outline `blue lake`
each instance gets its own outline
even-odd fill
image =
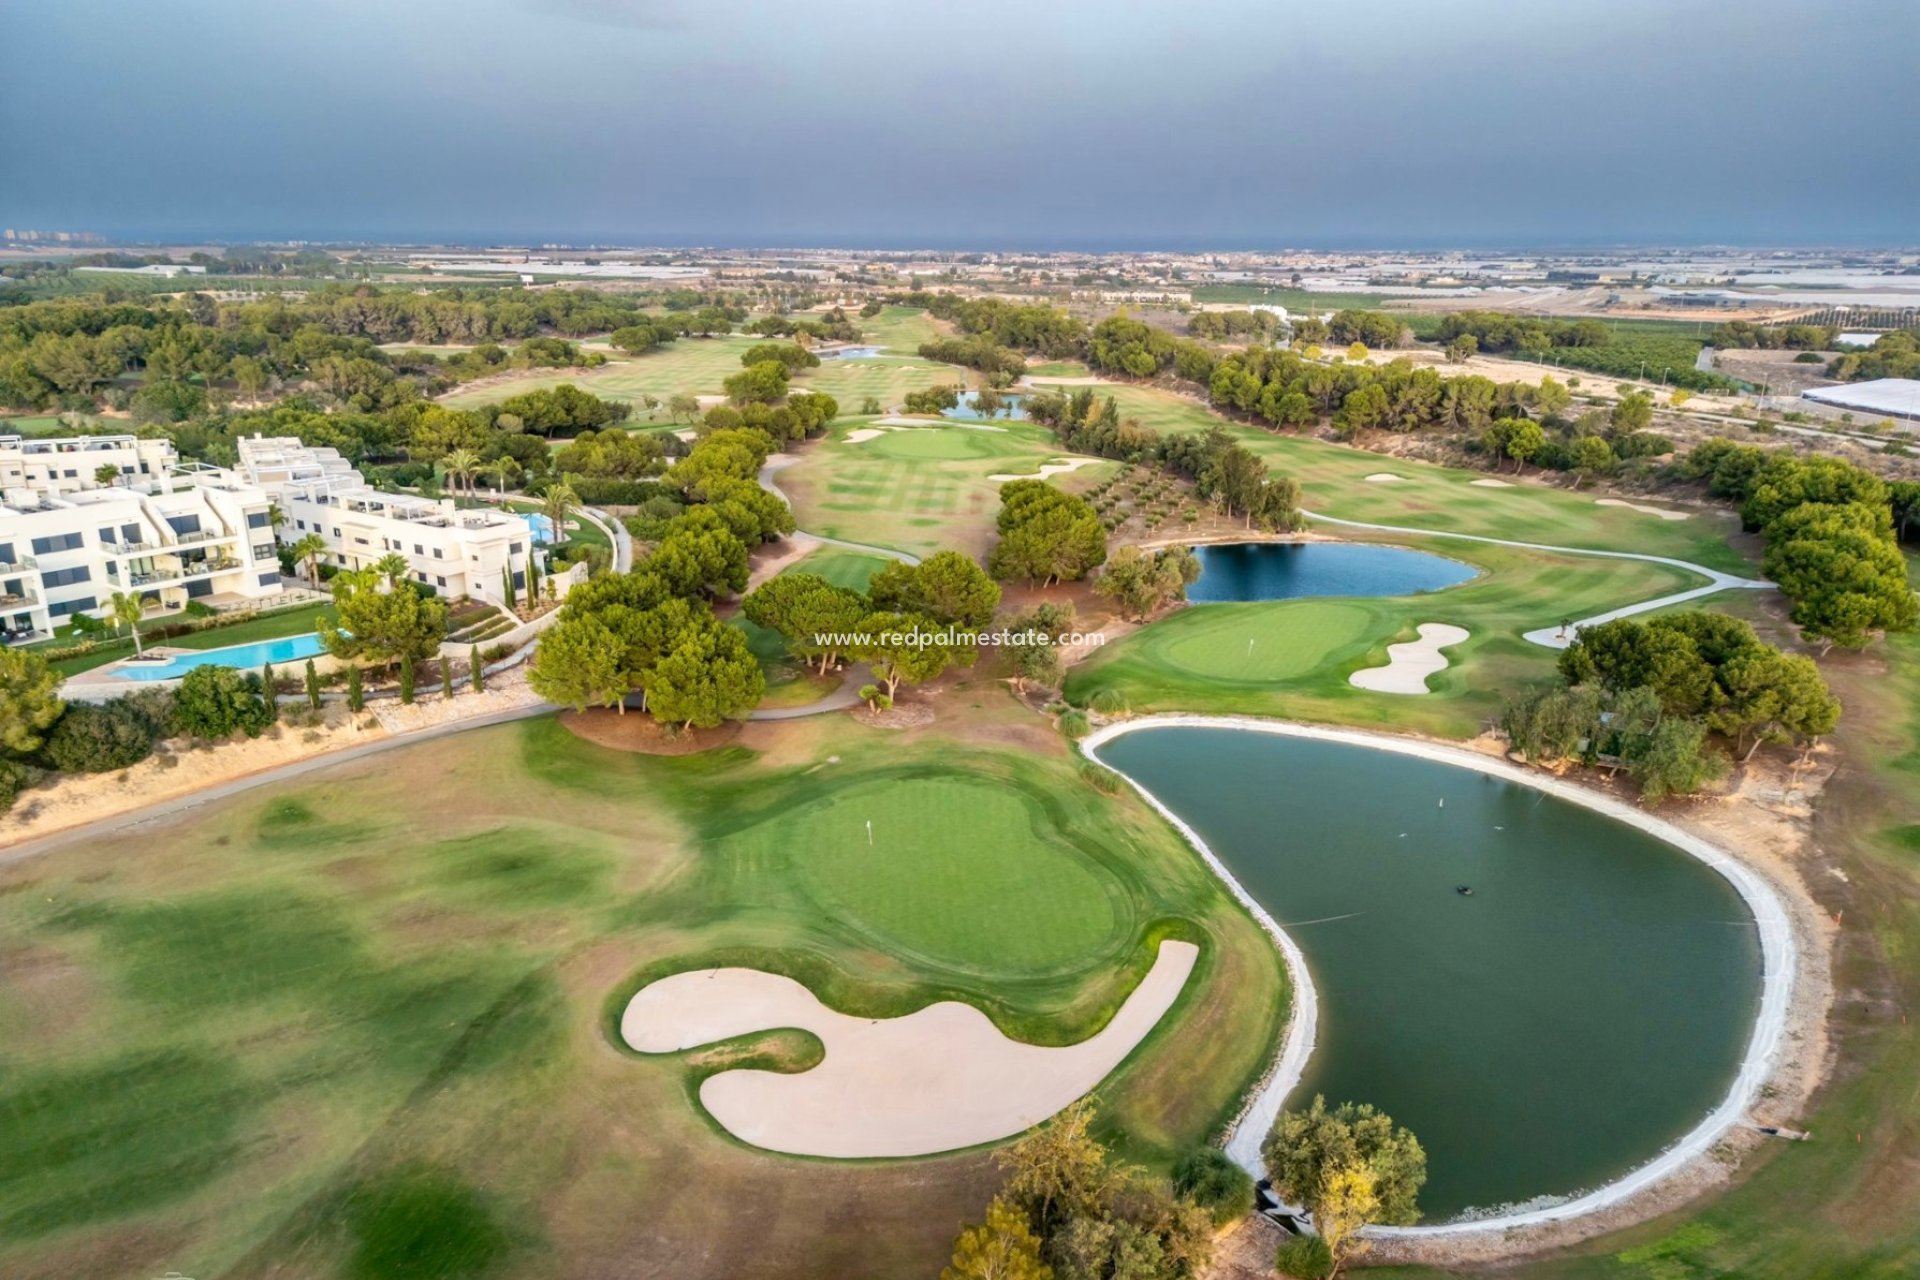
[[[1313,597],[1386,597],[1437,590],[1471,580],[1478,572],[1464,563],[1406,548],[1353,543],[1241,543],[1204,546],[1195,549],[1203,567],[1200,579],[1187,590],[1190,602],[1242,602]]]
[[[1026,420],[1027,414],[1024,406],[1025,396],[1016,394],[1003,394],[1000,398],[1003,407],[997,414],[989,415],[980,412],[977,407],[978,393],[973,391],[962,392],[959,404],[943,412],[944,417],[963,421]]]

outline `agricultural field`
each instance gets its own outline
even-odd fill
[[[983,556],[993,535],[1000,483],[990,476],[1033,474],[1046,461],[1062,456],[1047,432],[1025,423],[1011,423],[998,430],[929,421],[927,427],[873,428],[855,420],[837,425],[829,437],[806,451],[801,461],[781,473],[779,484],[792,497],[799,527],[815,534],[923,555],[951,546]],[[1118,469],[1118,464],[1102,462],[1059,479],[1069,487],[1080,487]],[[877,436],[852,443],[850,433],[877,430]]]
[[[1406,296],[1366,292],[1314,292],[1282,286],[1240,283],[1198,284],[1191,289],[1193,301],[1199,303],[1271,304],[1285,306],[1291,310],[1312,311],[1355,309],[1377,309],[1396,301],[1404,301]]]
[[[90,1275],[356,1276],[464,1274],[602,1275],[671,1253],[673,1274],[689,1278],[755,1275],[933,1274],[947,1257],[955,1222],[999,1176],[979,1151],[912,1161],[819,1162],[770,1156],[729,1139],[698,1110],[691,1083],[726,1061],[803,1059],[805,1042],[780,1032],[687,1055],[642,1058],[614,1044],[612,1021],[632,991],[667,972],[733,962],[801,976],[832,1006],[860,1016],[894,1016],[940,997],[975,1002],[1009,1035],[1071,1043],[1104,1023],[1168,932],[1200,942],[1200,968],[1172,1012],[1098,1092],[1105,1126],[1131,1156],[1159,1169],[1223,1124],[1262,1065],[1286,1005],[1279,961],[1262,933],[1146,804],[1087,786],[1059,736],[1037,731],[996,686],[963,686],[941,734],[876,735],[846,720],[745,728],[732,746],[682,758],[632,754],[587,743],[552,716],[410,746],[143,826],[135,859],[119,839],[69,847],[56,858],[0,870],[0,953],[11,980],[0,990],[0,1114],[9,1138],[0,1165],[0,1270],[14,1280]],[[876,845],[848,847],[853,822],[873,822]]]
[[[1673,384],[1707,390],[1726,383],[1726,379],[1695,371],[1695,362],[1713,327],[1708,321],[1621,319],[1603,316],[1582,318],[1599,319],[1611,332],[1610,342],[1596,347],[1556,347],[1544,355],[1545,364],[1577,372],[1597,373],[1611,378],[1662,381],[1663,375]],[[1420,340],[1436,341],[1444,313],[1426,312],[1408,317],[1408,325]],[[1500,353],[1515,359],[1524,358],[1521,352]]]

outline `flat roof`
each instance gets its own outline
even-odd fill
[[[1887,378],[1856,383],[1810,389],[1802,392],[1802,398],[1859,412],[1920,420],[1920,380]]]

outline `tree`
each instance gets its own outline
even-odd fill
[[[181,732],[202,739],[221,739],[239,730],[254,738],[271,725],[274,717],[259,676],[219,665],[209,664],[189,669],[176,694],[175,709],[176,724]]]
[[[1886,507],[1872,508],[1859,503],[1831,505],[1808,502],[1791,510],[1768,525],[1763,570],[1794,601],[1791,616],[1807,638],[1851,648],[1863,647],[1876,632],[1910,631],[1917,623],[1915,594],[1908,585],[1903,557],[1891,537],[1891,521]]]
[[[310,711],[319,711],[322,705],[321,688],[315,664],[311,658],[305,662],[304,677],[304,688]]]
[[[1545,418],[1563,413],[1570,407],[1572,398],[1567,386],[1552,377],[1543,377],[1539,385],[1533,389],[1529,398],[1534,409]]]
[[[364,693],[362,672],[360,666],[354,665],[348,667],[346,700],[349,711],[356,714],[364,708]]]
[[[1706,717],[1710,727],[1733,738],[1744,762],[1763,743],[1810,739],[1832,732],[1841,714],[1841,704],[1831,693],[1812,658],[1788,654],[1764,645],[1731,657],[1717,674],[1726,697]]]
[[[521,465],[516,458],[504,452],[480,468],[493,477],[495,490],[504,494],[508,489],[513,478],[522,472]]]
[[[129,767],[151,755],[156,735],[144,717],[124,697],[101,704],[76,703],[68,707],[47,736],[44,749],[48,761],[57,769],[67,772],[107,772]]]
[[[480,694],[485,692],[485,671],[477,644],[470,647],[469,670],[471,684],[474,693]]]
[[[1601,691],[1593,687],[1538,689],[1509,702],[1502,714],[1501,727],[1512,749],[1531,762],[1548,764],[1571,758],[1597,735],[1605,707]]]
[[[768,580],[743,600],[741,609],[750,622],[780,634],[796,657],[809,662],[817,660],[824,675],[871,609],[868,600],[852,590],[831,583],[814,574],[788,572]]]
[[[1572,441],[1568,449],[1568,460],[1577,477],[1575,487],[1578,488],[1580,480],[1612,469],[1616,461],[1613,448],[1606,439],[1596,436],[1583,436]]]
[[[272,664],[269,660],[263,663],[260,679],[270,723],[277,721],[278,717],[277,680]]]
[[[1377,1191],[1378,1177],[1371,1165],[1364,1161],[1342,1162],[1328,1172],[1325,1183],[1314,1202],[1314,1224],[1317,1233],[1326,1244],[1332,1263],[1331,1275],[1337,1276],[1344,1263],[1365,1250],[1366,1245],[1359,1235],[1360,1230],[1375,1220],[1381,1208]]]
[[[327,543],[319,533],[307,533],[288,548],[295,563],[306,561],[309,580],[317,587],[321,584],[319,570],[322,556],[327,552]]]
[[[1462,334],[1447,342],[1445,349],[1446,358],[1449,363],[1458,364],[1464,363],[1478,353],[1478,340],[1473,334]]]
[[[1001,589],[975,561],[959,551],[945,550],[934,554],[918,565],[892,560],[869,581],[868,594],[874,605],[881,610],[918,613],[944,624],[976,629],[990,622],[1001,598]]]
[[[1020,1141],[995,1153],[994,1163],[1009,1172],[1004,1194],[1027,1212],[1031,1220],[1045,1229],[1073,1217],[1095,1216],[1114,1179],[1108,1164],[1106,1149],[1090,1132],[1095,1113],[1092,1101],[1083,1098],[1060,1112]]]
[[[372,567],[372,571],[385,579],[389,590],[399,590],[406,582],[410,566],[405,556],[398,552],[388,552],[380,557]]]
[[[473,477],[481,467],[480,454],[475,450],[464,446],[450,451],[441,460],[442,469],[454,483],[456,493],[462,485],[471,494]]]
[[[1023,1213],[1003,1196],[998,1196],[990,1203],[984,1222],[964,1229],[956,1242],[950,1263],[941,1273],[941,1280],[1052,1280],[1054,1272],[1041,1260],[1039,1239],[1033,1233]]]
[[[45,732],[59,719],[64,708],[57,694],[62,678],[38,655],[22,649],[0,647],[0,748],[17,757],[29,755],[41,746]]]
[[[1723,758],[1705,747],[1707,727],[1702,720],[1670,716],[1662,719],[1650,732],[1627,744],[1625,756],[1629,773],[1640,786],[1644,803],[1657,803],[1670,794],[1688,794],[1724,773]]]
[[[544,699],[583,711],[589,706],[615,707],[624,715],[624,699],[634,686],[622,663],[623,647],[618,637],[597,616],[583,615],[563,619],[541,636],[529,674],[529,685]]]
[[[439,598],[417,591],[403,581],[397,584],[383,583],[375,571],[362,570],[339,574],[333,584],[334,617],[320,625],[319,634],[331,655],[346,660],[364,660],[387,664],[431,659],[444,639],[447,626],[447,607]]]
[[[111,597],[111,615],[117,625],[128,627],[138,657],[144,652],[138,625],[144,614],[144,605],[137,593],[114,592]]]
[[[698,623],[686,630],[654,668],[647,685],[649,709],[660,723],[679,722],[683,728],[711,728],[757,704],[765,692],[765,677],[741,630],[717,622],[709,614],[702,614]]]
[[[1095,591],[1118,602],[1124,614],[1141,621],[1170,601],[1184,599],[1187,587],[1199,577],[1200,562],[1188,547],[1170,547],[1150,555],[1133,546],[1126,546],[1114,554],[1095,583]]]
[[[1412,1132],[1395,1126],[1391,1118],[1367,1104],[1344,1103],[1331,1112],[1317,1095],[1308,1111],[1283,1111],[1261,1147],[1275,1189],[1290,1202],[1311,1206],[1321,1201],[1335,1172],[1364,1164],[1374,1174],[1377,1212],[1370,1220],[1390,1225],[1409,1225],[1418,1219],[1417,1196],[1426,1179],[1426,1156]]]
[[[404,706],[412,705],[415,700],[416,684],[416,661],[412,654],[406,654],[399,659],[399,702]]]
[[[1624,396],[1615,404],[1611,412],[1611,426],[1616,435],[1625,435],[1646,429],[1652,424],[1653,402],[1651,396],[1643,392],[1635,392]]]
[[[1526,461],[1535,456],[1546,443],[1545,435],[1538,424],[1523,418],[1506,418],[1493,421],[1483,434],[1483,446],[1497,458],[1504,457],[1514,459],[1516,474],[1522,469]]]
[[[692,394],[683,392],[671,395],[666,403],[670,420],[675,422],[690,421],[699,415],[700,407],[698,398]]]
[[[551,537],[557,542],[567,540],[567,523],[581,506],[578,494],[570,485],[563,481],[549,485],[542,497],[542,514],[549,523]]]
[[[1254,1182],[1251,1176],[1216,1147],[1201,1147],[1191,1152],[1175,1165],[1172,1176],[1173,1186],[1177,1193],[1208,1209],[1216,1225],[1223,1227],[1252,1211],[1255,1198]]]
[[[870,664],[875,674],[885,685],[889,698],[896,697],[900,683],[919,684],[937,677],[960,655],[947,628],[925,616],[892,612],[877,612],[864,619],[857,630],[862,640],[855,655]]]
[[[1084,500],[1039,480],[1017,480],[1001,485],[1002,506],[998,519],[1000,538],[989,560],[989,570],[998,579],[1022,578],[1032,583],[1079,579],[1106,560],[1106,531],[1094,509]]]
[[[734,404],[772,403],[786,396],[789,377],[788,366],[777,360],[765,360],[747,367],[741,373],[730,376],[723,381],[723,387],[729,398]]]

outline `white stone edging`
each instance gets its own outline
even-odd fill
[[[1789,1004],[1799,968],[1791,920],[1780,897],[1764,877],[1712,842],[1599,792],[1461,748],[1378,733],[1247,717],[1163,713],[1109,724],[1081,739],[1078,747],[1098,764],[1097,747],[1128,733],[1160,727],[1224,728],[1361,746],[1439,762],[1536,789],[1614,819],[1660,839],[1709,866],[1730,882],[1753,914],[1762,948],[1763,987],[1760,1006],[1742,1063],[1726,1098],[1693,1128],[1651,1160],[1610,1183],[1560,1203],[1501,1216],[1418,1226],[1369,1228],[1368,1235],[1383,1238],[1416,1239],[1491,1233],[1576,1219],[1614,1207],[1673,1174],[1711,1150],[1742,1119],[1780,1063]],[[1293,1006],[1276,1060],[1229,1137],[1226,1154],[1256,1177],[1264,1175],[1258,1148],[1290,1092],[1298,1085],[1314,1046],[1318,1019],[1317,997],[1302,951],[1272,916],[1246,891],[1196,831],[1134,778],[1113,769],[1181,834],[1279,945],[1294,989]]]

